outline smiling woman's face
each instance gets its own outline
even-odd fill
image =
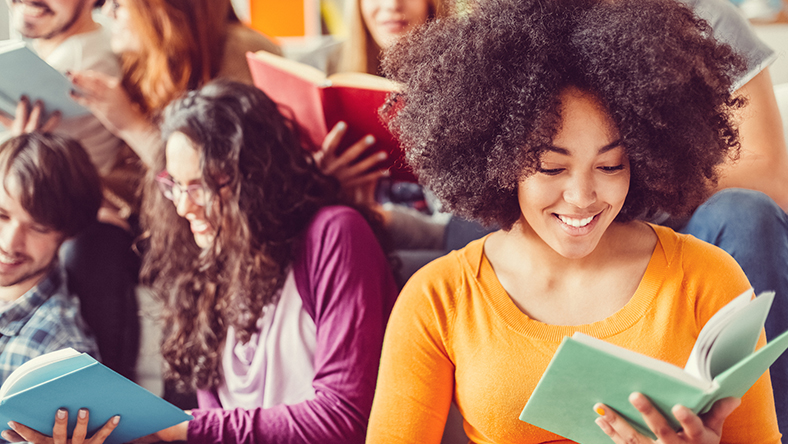
[[[200,166],[200,154],[198,149],[189,137],[180,132],[175,132],[169,138],[166,145],[166,171],[179,190],[185,190],[191,186],[202,186],[202,172]],[[217,231],[206,218],[205,202],[196,201],[186,192],[179,191],[173,200],[178,215],[188,220],[196,243],[201,248],[205,248],[211,245]]]
[[[568,88],[560,96],[561,125],[546,152],[542,155],[538,171],[522,180],[517,188],[522,218],[542,240],[558,253],[567,258],[583,258],[594,250],[605,232],[622,208],[629,189],[630,175],[629,161],[622,145],[619,134],[609,115],[595,97],[575,88]]]
[[[384,49],[391,45],[400,36],[415,26],[425,23],[428,19],[430,6],[428,0],[360,0],[361,14],[364,22],[372,37],[379,46]]]

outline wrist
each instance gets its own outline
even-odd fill
[[[162,430],[157,433],[158,438],[162,440],[167,442],[178,441],[186,441],[188,436],[188,421],[183,422],[176,425]]]

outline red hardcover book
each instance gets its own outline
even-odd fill
[[[283,113],[296,120],[312,141],[315,147],[319,147],[327,133],[340,121],[347,122],[348,128],[337,152],[342,151],[368,134],[375,136],[376,143],[367,150],[369,154],[385,150],[388,154],[388,159],[380,164],[388,169],[393,180],[417,182],[411,168],[404,162],[404,154],[396,140],[380,117],[378,112],[390,93],[396,89],[396,84],[384,78],[363,73],[338,73],[327,77],[324,73],[313,67],[266,52],[261,51],[257,53],[246,53],[254,84],[279,105]]]

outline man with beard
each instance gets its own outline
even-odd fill
[[[97,346],[81,318],[78,299],[68,291],[65,271],[58,261],[57,253],[63,241],[78,234],[95,219],[102,199],[98,175],[85,152],[77,142],[54,135],[34,132],[15,137],[0,145],[0,382],[4,381],[12,371],[33,357],[67,347],[98,356]]]
[[[45,110],[47,103],[31,103],[23,97],[17,108],[16,116],[0,116],[0,123],[10,130],[6,137],[20,135],[37,129],[76,139],[84,148],[101,177],[104,200],[99,216],[81,235],[66,242],[60,252],[61,261],[67,272],[70,290],[79,296],[83,307],[82,316],[95,333],[105,364],[133,380],[139,341],[139,321],[137,315],[136,289],[139,259],[131,248],[135,235],[133,219],[137,208],[136,186],[141,174],[131,150],[92,115],[60,120],[57,110]],[[94,20],[93,10],[103,4],[105,0],[6,0],[9,6],[12,25],[22,36],[31,39],[32,47],[42,59],[62,73],[91,70],[115,77],[122,75],[119,58],[111,49],[112,30]]]

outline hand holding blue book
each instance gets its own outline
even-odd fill
[[[40,99],[45,104],[47,112],[60,111],[64,118],[76,117],[89,114],[89,110],[78,104],[71,98],[70,93],[74,87],[69,79],[48,64],[30,49],[24,41],[5,41],[0,43],[0,110],[11,116],[15,115],[17,104],[22,96],[27,96],[31,104]]]
[[[0,388],[0,424],[5,424],[9,421],[20,423],[47,435],[51,434],[56,412],[60,407],[68,409],[69,427],[69,437],[76,423],[77,413],[80,408],[89,409],[88,437],[98,430],[113,416],[120,415],[120,423],[105,442],[109,444],[124,443],[191,419],[190,415],[98,362],[89,355],[69,348],[39,356],[22,365],[10,375]]]

